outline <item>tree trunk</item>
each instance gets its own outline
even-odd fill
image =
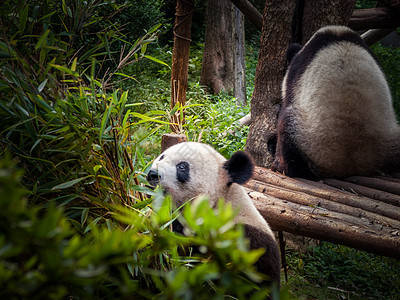
[[[241,11],[256,28],[261,31],[262,27],[262,16],[254,6],[247,0],[231,0],[231,2],[235,4],[235,6],[241,10]]]
[[[234,89],[234,96],[235,96],[237,105],[246,105],[246,72],[245,49],[245,27],[244,16],[242,12],[233,4],[231,5],[232,33],[233,47],[232,51],[233,55],[233,63],[234,71],[233,69]]]
[[[185,105],[186,94],[188,82],[188,73],[189,55],[190,43],[191,29],[193,6],[194,8],[193,0],[177,0],[176,15],[174,29],[174,41],[172,61],[171,82],[171,109],[179,102],[181,106]],[[182,121],[179,111],[173,116],[171,116],[171,126],[171,130],[176,133],[180,132],[181,125],[184,123],[184,118]]]
[[[303,19],[302,26],[303,26],[302,35],[302,44],[308,41],[311,36],[320,28],[329,25],[347,25],[352,15],[355,8],[356,0],[337,0],[333,1],[329,0],[324,0],[314,1],[306,0],[305,3]]]
[[[276,140],[276,122],[281,100],[281,90],[280,86],[284,75],[286,65],[285,52],[289,44],[291,37],[291,23],[296,0],[267,0],[265,5],[259,55],[259,59],[256,70],[255,81],[255,87],[251,101],[251,109],[252,123],[250,128],[246,146],[246,150],[252,155],[257,165],[267,167],[271,165],[274,159]]]
[[[228,0],[208,0],[207,3],[206,22],[206,26],[201,77],[201,84],[204,85],[209,93],[218,94],[221,90],[230,91],[234,89],[233,70],[232,40],[231,9],[231,2]]]

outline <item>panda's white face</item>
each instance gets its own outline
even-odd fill
[[[184,202],[201,194],[205,194],[209,197],[211,202],[214,202],[224,195],[224,189],[226,189],[229,179],[228,172],[222,167],[227,160],[211,147],[204,144],[192,142],[187,142],[175,145],[169,148],[156,158],[147,176],[149,183],[154,186],[159,185],[168,193],[170,194],[177,206],[181,206]]]

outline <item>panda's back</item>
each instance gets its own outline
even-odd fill
[[[388,147],[387,143],[397,135],[398,128],[389,89],[384,76],[372,55],[364,48],[350,41],[339,41],[330,44],[318,51],[295,83],[293,89],[294,100],[292,107],[294,114],[294,124],[296,128],[295,140],[302,152],[307,153],[308,159],[312,161],[314,166],[318,166],[317,173],[322,176],[326,174],[342,177],[352,173],[364,174],[384,164],[384,153]]]

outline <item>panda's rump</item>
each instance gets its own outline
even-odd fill
[[[336,176],[345,176],[349,173],[366,173],[369,169],[377,167],[382,163],[381,155],[385,149],[385,138],[394,130],[393,126],[396,122],[392,107],[390,93],[383,74],[373,58],[366,50],[350,42],[334,43],[318,52],[295,86],[293,107],[295,111],[296,143],[312,162],[311,168],[316,168],[319,175],[329,174]]]

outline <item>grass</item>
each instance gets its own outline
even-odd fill
[[[288,251],[287,256],[289,268],[289,279],[288,284],[293,297],[297,298],[314,299],[400,299],[400,279],[398,275],[400,268],[400,261],[353,249],[348,247],[322,242],[320,246],[308,249],[307,254],[300,254],[296,252]]]

